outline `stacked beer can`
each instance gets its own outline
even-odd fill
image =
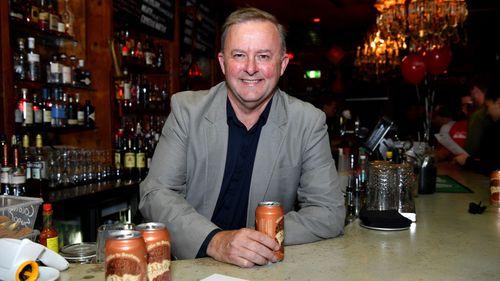
[[[105,272],[106,280],[128,280],[151,281],[170,281],[170,236],[168,231],[164,224],[152,222],[138,225],[135,230],[123,230],[113,231],[106,240],[105,255]]]

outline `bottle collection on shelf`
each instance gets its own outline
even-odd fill
[[[123,72],[125,74],[122,80],[115,80],[115,97],[118,108],[118,113],[120,117],[128,111],[143,110],[149,110],[161,112],[167,115],[169,108],[169,92],[166,80],[161,88],[155,83],[149,83],[145,75],[128,73],[126,67]]]
[[[38,82],[64,86],[81,87],[91,87],[91,73],[85,67],[85,63],[84,59],[78,58],[74,55],[69,56],[64,53],[53,54],[45,63],[45,68],[42,68],[43,61],[40,56],[35,47],[35,37],[30,37],[26,38],[17,38],[17,49],[14,54],[13,62],[14,74],[14,78],[18,81]],[[28,50],[26,52],[26,41]]]
[[[137,182],[143,180],[148,173],[153,155],[161,133],[165,120],[165,116],[155,115],[150,115],[143,126],[139,121],[135,125],[131,122],[126,122],[124,128],[119,128],[115,134],[114,153],[114,169],[117,179],[127,182]]]
[[[58,0],[38,0],[34,1],[16,0],[9,0],[10,12],[10,18],[15,21],[25,23],[31,28],[37,29],[52,34],[59,36],[74,36],[74,25],[75,17],[69,5],[69,0],[64,0],[64,6],[59,13],[58,10]]]
[[[164,70],[166,59],[162,44],[155,44],[151,37],[147,36],[142,40],[138,37],[132,36],[126,24],[125,28],[116,32],[114,37],[117,42],[121,57],[122,65],[144,66],[145,68],[156,69],[160,71]]]
[[[49,128],[88,128],[90,129],[95,127],[95,109],[90,100],[86,100],[84,104],[80,103],[80,97],[79,93],[72,94],[63,92],[62,87],[54,87],[50,88],[34,89],[21,88],[18,92],[18,96],[16,100],[16,105],[14,109],[14,119],[16,131],[25,128],[27,129],[32,128],[36,129]]]

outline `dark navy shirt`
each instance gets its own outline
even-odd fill
[[[227,121],[229,132],[227,155],[223,180],[220,192],[211,221],[220,228],[211,232],[207,237],[198,252],[197,257],[202,257],[206,256],[206,250],[209,242],[216,233],[222,230],[234,230],[246,227],[249,191],[256,152],[261,131],[268,118],[272,100],[268,104],[255,125],[249,131],[238,119],[228,99],[227,101]]]

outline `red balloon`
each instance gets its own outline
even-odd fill
[[[403,77],[406,81],[412,84],[418,84],[422,81],[425,76],[426,72],[426,66],[423,57],[420,55],[412,54],[404,57],[401,63],[401,69]]]
[[[343,49],[339,47],[335,46],[333,46],[333,47],[329,49],[327,54],[328,58],[331,62],[335,64],[339,64],[345,56],[345,53]]]
[[[451,62],[452,54],[451,50],[447,47],[443,47],[439,48],[435,48],[429,52],[425,57],[425,61],[427,70],[432,74],[437,75],[443,73],[448,67]]]

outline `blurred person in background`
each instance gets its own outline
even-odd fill
[[[487,115],[487,110],[485,104],[485,94],[493,80],[492,74],[481,74],[474,76],[470,82],[470,93],[474,103],[475,110],[471,115],[468,122],[467,139],[466,137],[464,148],[468,155],[475,157],[479,157],[479,152],[485,130],[491,123],[491,119]]]
[[[500,77],[497,77],[493,84],[490,85],[485,92],[484,99],[484,107],[487,114],[488,124],[484,129],[483,136],[479,144],[478,155],[474,156],[465,153],[459,155],[454,158],[454,161],[460,165],[472,170],[489,175],[493,170],[500,169],[500,83]]]

